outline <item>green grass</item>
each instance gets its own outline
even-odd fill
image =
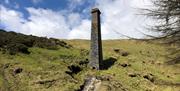
[[[2,87],[3,83],[3,78],[0,74],[0,87]]]
[[[22,54],[13,55],[3,54],[0,51],[0,72],[3,72],[4,76],[0,73],[0,87],[6,90],[11,89],[9,90],[16,91],[73,91],[79,89],[82,84],[84,83],[84,79],[89,75],[105,76],[109,76],[112,78],[108,81],[103,81],[103,84],[109,85],[109,86],[114,88],[115,91],[121,91],[122,87],[130,91],[179,91],[180,87],[172,84],[180,83],[179,64],[168,65],[164,63],[171,59],[168,59],[175,56],[173,55],[169,55],[170,51],[166,49],[173,48],[177,48],[174,46],[169,46],[160,44],[143,42],[144,41],[126,40],[109,40],[103,41],[103,56],[105,60],[111,57],[118,59],[113,66],[106,70],[95,71],[90,69],[84,65],[79,65],[79,62],[84,60],[89,57],[88,53],[89,47],[89,41],[85,40],[64,40],[69,44],[73,45],[73,48],[68,49],[61,47],[57,50],[51,50],[33,47],[28,50],[32,53],[28,55]],[[83,69],[78,74],[74,74],[72,78],[66,71],[69,71],[68,66],[77,65]],[[118,54],[114,52],[115,47],[121,49],[130,53],[129,55],[125,57]],[[152,74],[155,78],[155,82],[153,83],[142,77],[147,74]],[[21,68],[24,70],[18,74],[14,74],[14,69]],[[139,74],[135,77],[129,77],[128,74],[130,73],[135,73]],[[132,66],[124,67],[120,66],[123,63],[128,63]],[[6,65],[10,65],[7,68],[2,68]],[[121,84],[121,87],[115,87],[119,84]],[[4,81],[7,81],[5,85]]]

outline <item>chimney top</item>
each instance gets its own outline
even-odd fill
[[[91,13],[94,13],[99,12],[97,13],[101,14],[100,10],[97,8],[93,8],[91,11]]]

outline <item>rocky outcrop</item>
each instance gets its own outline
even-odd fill
[[[84,89],[83,87],[82,91],[100,91],[98,90],[101,84],[101,80],[100,80],[95,77],[89,77],[85,80]]]

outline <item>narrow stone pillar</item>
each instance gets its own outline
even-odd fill
[[[102,47],[101,34],[101,30],[100,15],[101,13],[99,9],[98,8],[94,8],[94,10],[93,8],[91,12],[92,16],[92,20],[91,31],[91,45],[90,56],[90,60],[89,64],[93,69],[97,69],[97,70],[101,69],[101,64],[103,59],[102,52]]]

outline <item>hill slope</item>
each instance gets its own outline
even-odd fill
[[[102,84],[100,87],[100,91],[179,91],[180,87],[180,63],[172,64],[167,64],[168,61],[175,56],[179,54],[179,51],[174,55],[169,55],[172,49],[176,49],[176,46],[170,46],[162,45],[154,43],[148,43],[143,41],[131,40],[111,40],[103,41],[103,46],[104,66],[105,64],[104,70],[97,71],[89,69],[87,65],[89,60],[89,41],[85,40],[63,40],[68,44],[74,47],[64,47],[60,45],[55,49],[50,49],[36,46],[28,47],[29,54],[25,54],[21,52],[19,52],[14,55],[0,51],[0,91],[79,91],[84,83],[84,79],[88,76],[96,76],[102,79]]]

